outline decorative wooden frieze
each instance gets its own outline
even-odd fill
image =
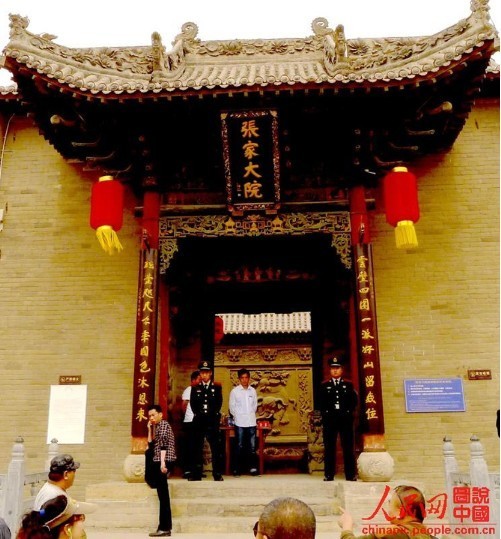
[[[275,216],[259,215],[254,214],[240,217],[221,215],[165,216],[160,219],[160,273],[166,273],[173,255],[177,249],[177,244],[170,243],[177,238],[196,237],[216,238],[221,237],[274,236],[278,235],[293,236],[298,236],[315,233],[331,234],[332,238],[332,245],[335,249],[343,265],[348,269],[352,267],[351,248],[351,229],[349,212],[342,211],[338,212],[314,212],[279,214]]]
[[[303,364],[312,362],[312,354],[311,347],[247,347],[243,346],[236,348],[216,348],[215,352],[214,361],[215,366],[227,366],[238,367],[238,364],[248,367],[254,365],[270,364],[279,365]]]

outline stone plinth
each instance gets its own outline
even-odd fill
[[[144,454],[129,454],[124,461],[123,470],[125,478],[127,482],[136,483],[144,483],[145,465],[145,458]]]
[[[387,482],[393,477],[394,469],[394,460],[388,452],[384,451],[378,451],[368,452],[369,451],[360,453],[357,461],[358,477],[365,482]]]

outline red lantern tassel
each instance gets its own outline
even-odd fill
[[[107,225],[103,225],[96,229],[96,235],[99,242],[104,251],[111,255],[115,252],[119,253],[124,249],[120,242],[118,236],[111,226]]]
[[[406,249],[413,249],[418,247],[418,242],[416,233],[414,225],[412,221],[408,220],[404,220],[398,222],[395,228],[395,236],[396,244],[397,248]]]

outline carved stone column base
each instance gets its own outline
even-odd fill
[[[135,483],[144,482],[145,462],[145,458],[144,454],[129,454],[124,461],[123,470],[125,478],[127,482]]]
[[[362,481],[373,482],[383,482],[388,481],[392,478],[394,471],[394,460],[388,452],[384,451],[375,451],[371,452],[362,452],[359,456],[357,462],[358,476]]]
[[[388,481],[392,478],[394,471],[394,460],[386,450],[384,434],[365,434],[363,437],[363,451],[359,456],[357,463],[358,475],[361,480],[371,482],[381,482]]]

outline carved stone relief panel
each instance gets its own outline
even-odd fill
[[[217,348],[215,355],[215,377],[223,386],[223,413],[228,414],[229,393],[234,386],[238,384],[237,370],[244,367],[251,371],[251,385],[256,389],[258,396],[257,418],[270,421],[272,429],[267,438],[267,444],[274,443],[288,444],[307,443],[309,427],[309,417],[313,407],[312,370],[312,361],[311,348],[307,346],[286,347],[276,346],[263,347]]]

